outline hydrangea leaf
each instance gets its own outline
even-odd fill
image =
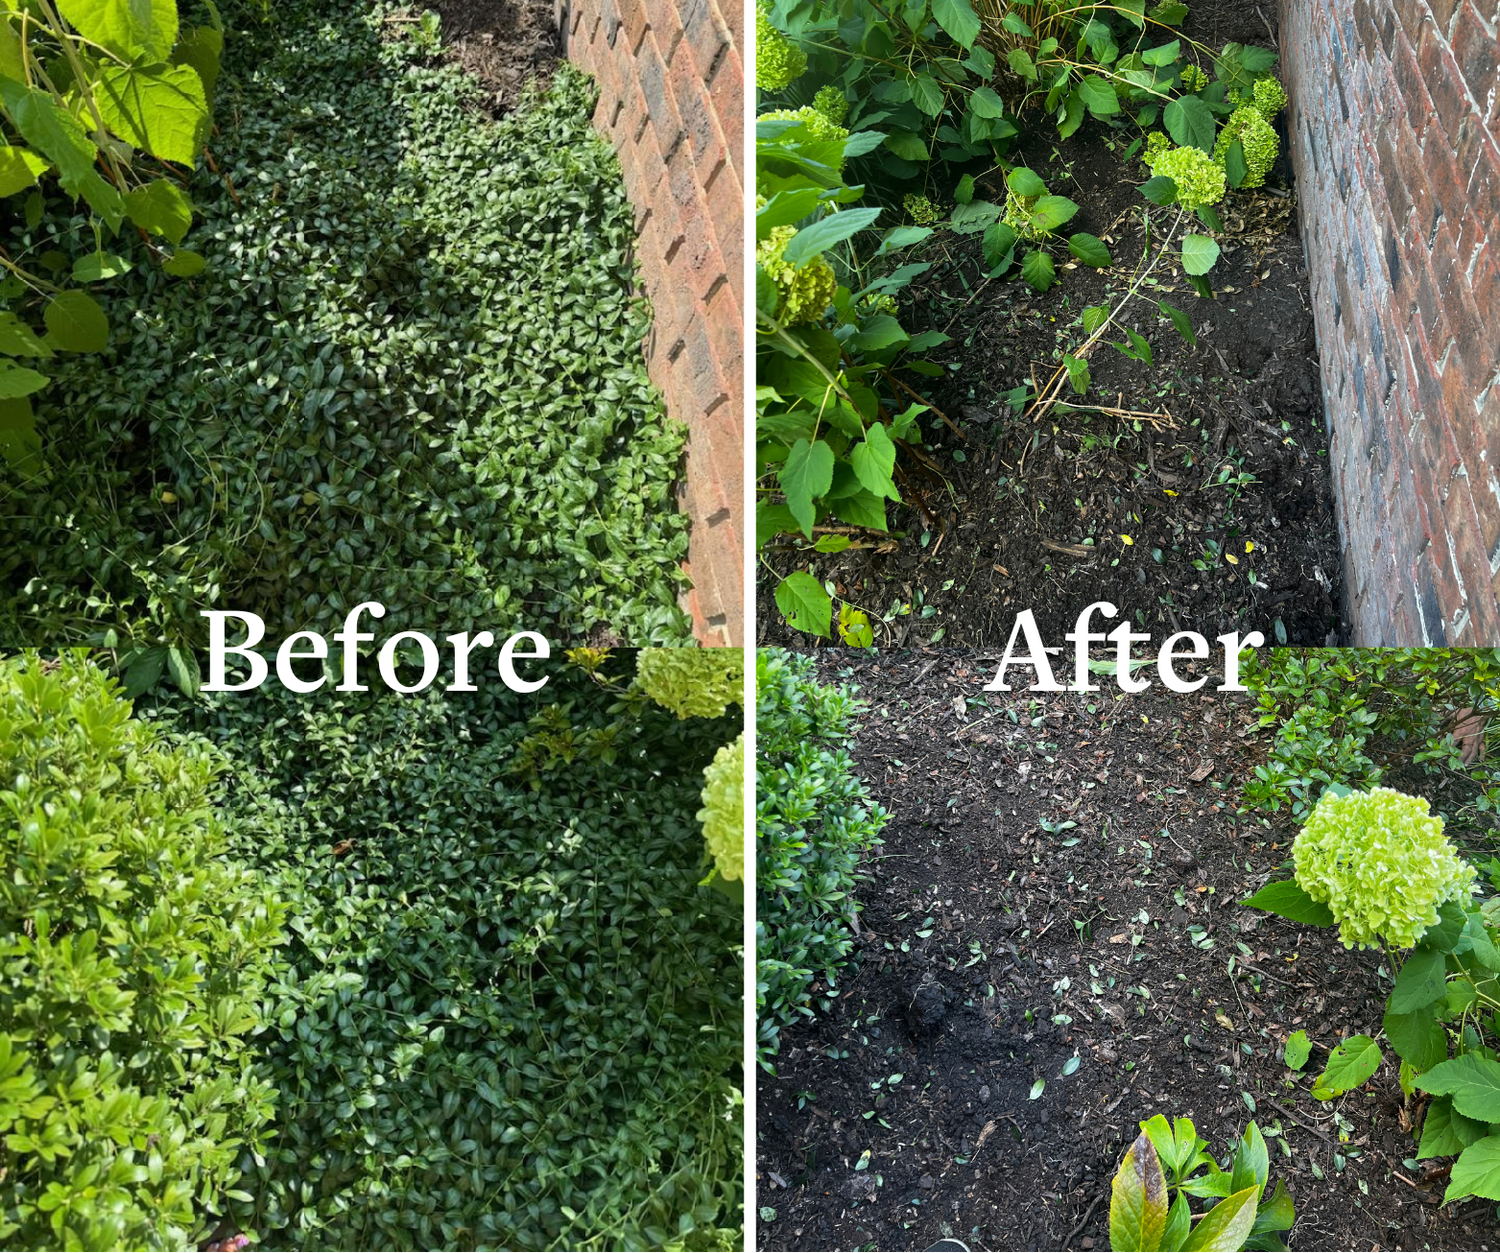
[[[1473,1053],[1467,1053],[1439,1065],[1416,1079],[1416,1088],[1435,1095],[1452,1095],[1455,1109],[1466,1116],[1484,1122],[1500,1122],[1500,1063]]]

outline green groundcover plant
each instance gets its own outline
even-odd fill
[[[44,661],[33,655],[0,662],[0,1247],[189,1249],[209,1238],[217,1215],[241,1193],[240,1162],[258,1157],[270,1138],[277,1094],[255,1050],[285,907],[252,868],[258,858],[235,853],[211,805],[221,764],[206,745],[133,719],[114,681],[79,655]]]
[[[1303,821],[1292,847],[1291,878],[1270,882],[1244,903],[1309,925],[1338,927],[1345,947],[1376,948],[1386,958],[1378,973],[1390,983],[1381,1033],[1399,1061],[1399,1084],[1408,1103],[1418,1091],[1429,1097],[1417,1134],[1417,1159],[1454,1156],[1445,1201],[1478,1196],[1500,1201],[1500,945],[1500,897],[1480,899],[1480,872],[1500,891],[1500,867],[1489,845],[1500,782],[1486,758],[1500,700],[1500,655],[1493,650],[1278,650],[1256,665],[1250,685],[1258,690],[1264,723],[1278,727],[1270,759],[1246,794],[1248,804],[1271,813],[1288,804]],[[1329,1102],[1371,1080],[1385,1059],[1379,1039],[1360,1033],[1330,1047],[1326,1067],[1312,1079],[1311,1096]],[[1382,784],[1390,763],[1439,784],[1454,825],[1478,835],[1467,848],[1455,844],[1428,800]],[[1312,1042],[1300,1031],[1287,1041],[1286,1062],[1294,1074],[1307,1064]]]
[[[244,1152],[232,1218],[264,1246],[294,1248],[733,1248],[742,1240],[741,906],[707,884],[700,819],[705,768],[739,729],[737,717],[681,717],[643,697],[623,704],[616,687],[559,658],[546,693],[550,709],[497,685],[470,695],[327,694],[314,702],[269,685],[247,694],[162,698],[149,717],[172,734],[206,738],[224,754],[228,782],[219,807],[231,849],[256,868],[285,907],[288,942],[266,995],[258,1044],[278,1095],[274,1134],[259,1153]],[[575,745],[611,731],[612,752],[575,752],[562,768],[539,770],[521,759],[539,735],[567,732]],[[616,654],[608,668],[628,686],[630,654]]]
[[[640,348],[649,314],[634,293],[633,222],[614,154],[590,126],[594,87],[567,64],[498,123],[483,116],[471,77],[433,61],[430,29],[352,0],[297,0],[273,6],[236,0],[222,6],[228,36],[216,90],[212,160],[190,178],[202,272],[181,280],[139,263],[96,292],[112,329],[106,352],[48,362],[51,385],[35,398],[41,453],[25,467],[1,467],[0,638],[180,646],[198,637],[200,607],[252,609],[274,636],[329,626],[358,600],[381,601],[394,621],[427,627],[433,612],[495,629],[608,629],[632,644],[685,640],[689,627],[677,603],[687,531],[672,498],[683,439],[647,378]],[[0,233],[13,254],[92,251],[89,219],[51,214],[35,223],[13,218]],[[150,244],[123,235],[110,247],[135,264]]]
[[[846,747],[855,730],[854,719],[862,707],[849,689],[818,684],[810,657],[768,648],[757,655],[757,947],[757,1054],[760,1065],[771,1071],[782,1027],[814,1014],[815,1005],[826,1005],[851,952],[860,858],[878,841],[888,816],[855,772]]]

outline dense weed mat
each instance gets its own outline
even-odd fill
[[[701,772],[741,719],[683,719],[655,706],[627,719],[612,763],[592,755],[535,783],[510,768],[524,739],[540,725],[584,737],[620,723],[613,695],[557,665],[548,710],[495,684],[475,695],[322,694],[316,704],[269,686],[253,694],[176,696],[147,715],[176,735],[217,744],[229,767],[218,810],[233,852],[286,905],[285,935],[254,1042],[276,1093],[272,1137],[262,1156],[246,1152],[226,1231],[251,1232],[258,1248],[730,1248],[741,1240],[742,909],[702,881]]]
[[[225,7],[230,28],[215,103],[214,169],[200,169],[190,190],[202,213],[186,241],[209,260],[201,277],[169,280],[125,237],[109,245],[140,263],[130,274],[96,289],[113,327],[108,353],[55,363],[55,384],[37,399],[43,458],[24,475],[0,467],[0,637],[12,642],[125,639],[148,644],[195,638],[202,607],[248,609],[263,615],[270,637],[332,625],[356,602],[377,599],[406,627],[470,623],[635,643],[683,641],[690,628],[676,603],[687,528],[672,499],[683,436],[648,381],[639,347],[649,313],[634,295],[633,222],[613,153],[591,129],[592,83],[567,66],[498,123],[477,108],[478,87],[462,70],[439,66],[418,25],[384,22],[353,0],[261,6],[240,0]],[[92,247],[88,224],[61,211],[32,233],[16,222],[0,230],[10,255],[30,263],[52,248],[77,256]]]

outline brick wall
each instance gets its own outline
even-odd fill
[[[1289,129],[1314,301],[1354,642],[1363,645],[1500,645],[1500,476],[1500,76],[1499,0],[1281,0],[1283,73],[1291,100]]]
[[[651,376],[664,393],[669,411],[690,428],[682,506],[693,521],[688,568],[695,585],[685,600],[704,645],[744,645],[743,382],[743,5],[737,0],[558,0],[557,13],[565,55],[597,79],[601,92],[594,123],[615,145],[635,210],[642,278],[654,311],[654,329],[645,346]]]

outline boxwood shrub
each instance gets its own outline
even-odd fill
[[[263,1148],[275,1094],[251,1046],[278,936],[280,909],[257,876],[231,855],[210,806],[217,767],[208,746],[191,738],[169,739],[131,716],[112,679],[78,655],[43,663],[34,656],[0,660],[0,1247],[177,1249],[201,1243],[212,1233],[218,1208],[234,1199],[240,1164]]]
[[[230,29],[216,93],[212,156],[191,179],[205,272],[177,281],[144,264],[98,291],[113,328],[107,353],[55,361],[55,385],[37,399],[42,465],[0,471],[0,640],[44,642],[176,642],[197,637],[200,607],[256,610],[274,638],[304,627],[327,631],[354,602],[373,598],[392,609],[385,626],[431,629],[435,620],[577,638],[608,631],[631,643],[678,642],[689,630],[676,602],[687,533],[672,496],[683,439],[647,378],[640,348],[649,314],[634,293],[633,220],[614,155],[590,126],[594,86],[568,65],[503,121],[484,117],[472,77],[434,62],[413,36],[422,29],[359,0],[230,0],[222,6]],[[88,252],[93,231],[60,200],[33,230],[18,219],[0,226],[10,256]],[[122,237],[110,245],[133,257],[140,242]]]
[[[888,817],[856,773],[846,747],[855,730],[854,719],[863,707],[849,688],[819,684],[811,658],[777,649],[763,649],[757,659],[757,1054],[761,1065],[771,1070],[782,1026],[814,1013],[813,984],[819,978],[831,991],[853,945],[850,921],[858,905],[854,898],[861,856],[876,843]]]

